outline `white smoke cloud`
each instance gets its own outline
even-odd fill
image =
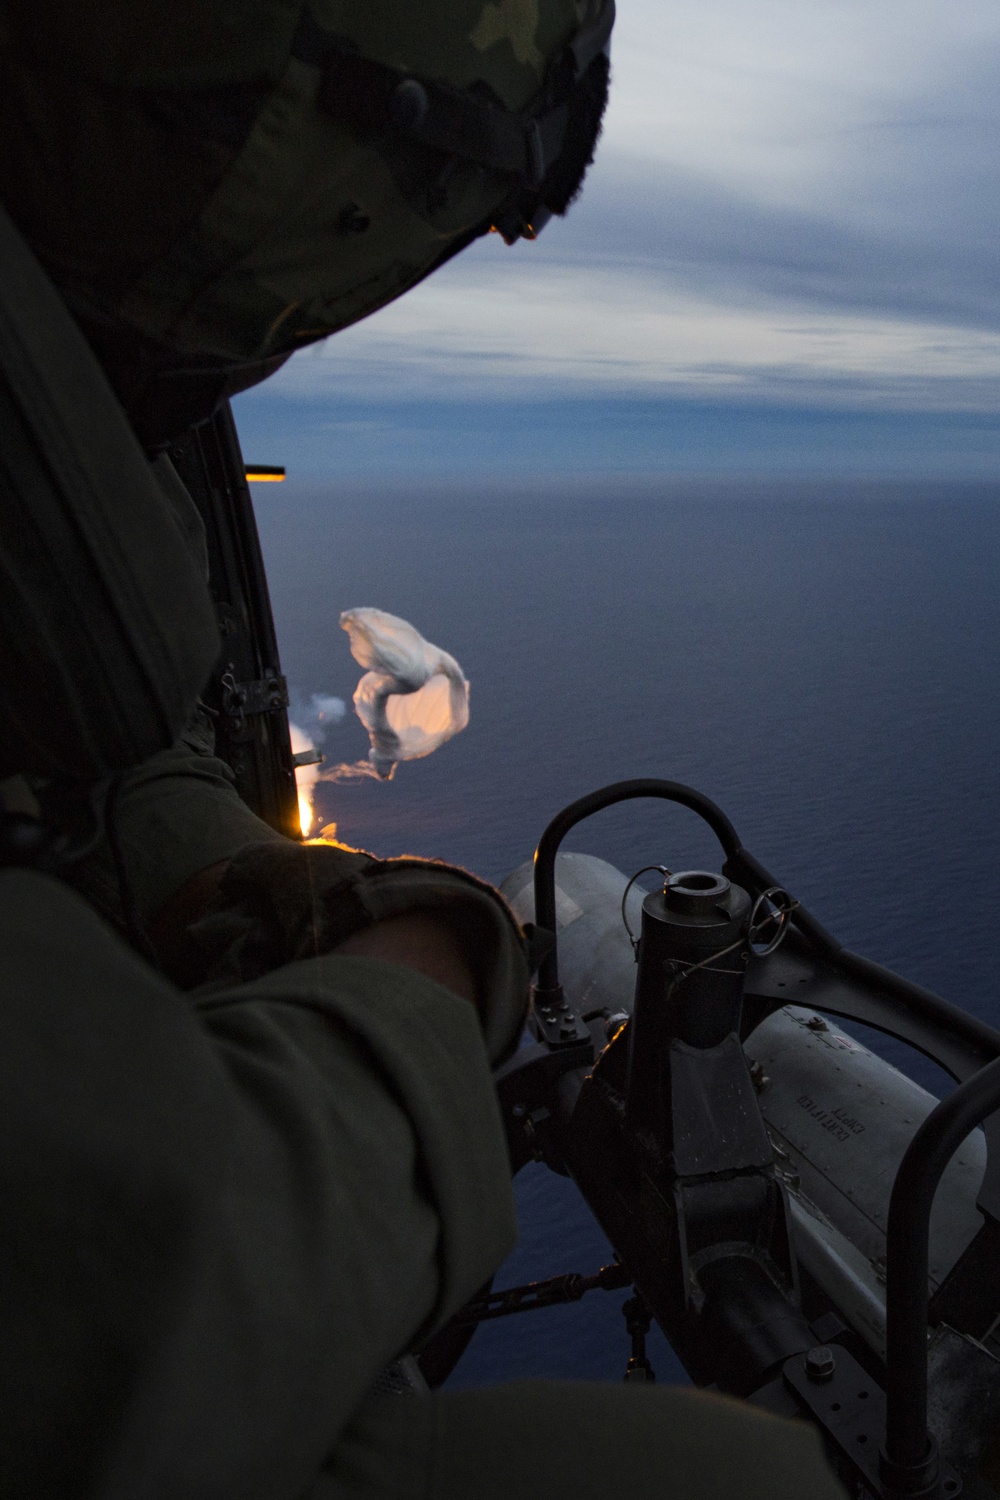
[[[345,783],[370,778],[391,780],[399,762],[424,758],[466,727],[469,717],[469,683],[454,657],[424,639],[409,622],[379,609],[364,607],[342,612],[339,623],[349,635],[352,655],[365,670],[353,696],[355,712],[369,734],[370,748],[367,759],[326,765],[323,749],[329,730],[346,716],[346,703],[338,697],[313,693],[309,699],[293,693],[290,725],[293,753],[304,760],[296,769],[302,832],[308,837],[315,821],[314,800],[317,782]],[[327,824],[322,833],[333,838],[336,824]]]
[[[391,779],[399,762],[426,757],[467,726],[469,717],[469,683],[454,657],[424,639],[409,622],[381,610],[364,607],[342,612],[339,624],[348,633],[353,657],[366,670],[353,695],[355,711],[369,733],[370,747],[366,774],[373,772],[382,780]],[[339,767],[334,770],[357,772],[358,767]]]

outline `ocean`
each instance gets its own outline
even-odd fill
[[[497,881],[527,858],[553,813],[588,790],[625,777],[660,776],[691,783],[724,807],[748,847],[846,944],[999,1025],[998,955],[1000,783],[1000,487],[995,484],[615,479],[601,481],[382,486],[293,482],[257,488],[255,499],[285,671],[297,691],[350,697],[359,675],[337,618],[342,609],[369,604],[402,616],[459,660],[472,682],[471,726],[431,758],[401,766],[393,781],[320,785],[316,811],[344,839],[384,854],[419,853],[452,860]],[[620,1379],[629,1353],[617,1294],[594,1293],[577,1305],[503,1319],[480,1329],[450,1380],[456,1386],[530,1375]],[[517,1178],[522,1243],[495,1280],[498,1287],[567,1271],[593,1272],[610,1252],[573,1185],[535,1165]],[[689,813],[633,802],[575,830],[567,846],[599,854],[629,873],[652,861],[678,868],[719,864],[713,840]],[[368,748],[362,726],[350,715],[328,736],[327,759],[356,761]],[[887,1053],[931,1089],[942,1081],[934,1067],[891,1045]],[[660,1336],[649,1342],[659,1380],[686,1378]]]

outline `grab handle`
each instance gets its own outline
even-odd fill
[[[564,808],[547,826],[538,844],[534,858],[535,923],[555,934],[556,930],[555,863],[557,851],[564,837],[575,825],[599,811],[618,803],[639,798],[657,798],[676,803],[693,811],[706,822],[719,841],[728,860],[744,852],[733,825],[717,805],[693,788],[677,782],[655,778],[641,778],[617,782],[595,791]],[[556,943],[540,965],[536,995],[553,998],[561,991],[558,974],[558,950]]]

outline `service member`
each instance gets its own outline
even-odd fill
[[[401,1399],[370,1394],[379,1372],[441,1325],[503,1260],[515,1237],[514,1211],[490,1068],[517,1043],[529,978],[520,933],[496,893],[460,870],[284,841],[240,803],[195,700],[218,652],[195,511],[162,453],[165,444],[303,346],[383,306],[491,227],[513,242],[569,207],[592,154],[607,91],[612,0],[312,0],[42,0],[30,7],[0,6],[0,200],[0,650],[3,868],[0,872],[0,1180],[3,1184],[0,1491],[6,1499],[296,1500],[301,1497],[710,1497],[834,1499],[839,1493],[809,1429],[691,1392],[538,1383]],[[122,891],[156,951],[139,953],[123,934]]]

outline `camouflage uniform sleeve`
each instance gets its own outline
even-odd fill
[[[205,712],[200,709],[177,745],[143,763],[126,777],[119,796],[116,819],[125,862],[139,911],[147,921],[192,876],[211,865],[230,858],[248,845],[287,840],[259,817],[237,795],[232,771],[214,752],[214,736]]]
[[[272,1059],[285,1070],[287,1095],[300,1088],[304,1063],[320,1092],[335,1100],[335,1117],[345,1147],[328,1167],[327,1199],[337,1198],[330,1227],[371,1219],[349,1265],[342,1252],[338,1263],[358,1307],[369,1307],[388,1328],[379,1345],[372,1344],[372,1329],[358,1326],[349,1342],[369,1351],[357,1369],[357,1396],[391,1359],[438,1328],[479,1288],[513,1246],[516,1236],[509,1162],[484,1039],[474,1008],[465,1000],[411,969],[379,960],[333,955],[299,960],[253,982],[201,997],[196,1008],[215,1045],[265,1059],[269,1078]],[[400,1116],[416,1144],[382,1134],[390,1116]],[[422,1267],[419,1278],[407,1285],[406,1265]],[[419,1202],[426,1196],[435,1213],[428,1218]]]
[[[237,794],[231,770],[214,752],[214,734],[206,711],[198,709],[177,744],[139,764],[122,779],[115,801],[115,824],[133,897],[142,920],[149,921],[192,876],[253,844],[287,841],[254,813]],[[121,926],[121,903],[117,871],[106,839],[102,838],[95,850],[70,870],[65,879],[105,918]]]
[[[827,1464],[817,1432],[805,1422],[774,1417],[743,1402],[684,1388],[578,1382],[522,1381],[494,1388],[442,1391],[418,1398],[371,1398],[361,1406],[306,1500],[495,1500],[545,1496],[553,1500],[745,1500],[848,1500]]]
[[[132,954],[72,891],[37,874],[0,873],[0,1100],[0,1176],[9,1213],[0,1249],[0,1378],[7,1394],[0,1417],[0,1488],[11,1500],[41,1494],[61,1500],[84,1493],[186,1497],[190,1500],[267,1500],[304,1493],[377,1373],[476,1289],[506,1253],[515,1235],[511,1185],[481,1031],[471,1005],[416,973],[361,958],[307,958],[245,985],[203,996],[196,1007]]]

